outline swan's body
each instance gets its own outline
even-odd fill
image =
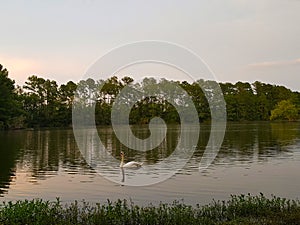
[[[142,166],[142,163],[137,162],[133,161],[127,162],[129,163],[124,163],[124,154],[125,153],[121,152],[121,160],[120,167],[123,168],[137,168]]]
[[[132,167],[130,168],[135,167],[141,167],[142,165],[143,164],[138,162],[132,161],[129,162],[125,164],[121,162],[120,167],[125,168],[127,168]]]

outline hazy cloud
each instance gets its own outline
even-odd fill
[[[271,61],[259,62],[250,64],[249,63],[247,67],[251,69],[267,68],[280,67],[296,65],[300,65],[300,58],[291,60],[273,61]]]

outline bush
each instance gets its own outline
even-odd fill
[[[300,205],[298,200],[290,200],[273,196],[270,200],[262,194],[258,196],[244,195],[238,196],[234,195],[227,201],[213,201],[211,204],[202,206],[198,205],[194,207],[187,205],[182,202],[174,201],[173,204],[166,204],[162,203],[157,206],[149,205],[144,207],[135,205],[131,202],[128,203],[127,200],[119,200],[115,202],[108,201],[104,204],[99,203],[91,205],[85,202],[78,203],[77,201],[68,205],[63,206],[59,199],[54,202],[44,201],[39,199],[28,201],[29,200],[4,203],[0,206],[0,224],[100,224],[198,224],[296,224],[300,224]]]

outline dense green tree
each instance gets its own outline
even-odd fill
[[[255,97],[254,96],[253,91],[250,84],[248,83],[237,82],[235,85],[237,90],[236,98],[237,100],[237,120],[247,120],[249,121],[254,120],[258,120],[258,117],[256,111]]]
[[[20,102],[18,101],[18,97],[16,93],[16,90],[14,85],[14,81],[9,78],[7,69],[3,68],[3,67],[0,63],[0,129],[11,128],[17,128],[22,125],[23,122],[21,116],[22,111],[21,108]]]
[[[129,85],[130,84],[134,81],[131,77],[127,76],[126,76],[121,79],[121,80],[123,84],[123,86]]]
[[[237,93],[238,93],[237,89],[234,84],[228,83],[220,83],[220,86],[224,96],[224,99],[226,103],[227,119],[230,121],[236,121],[239,119],[238,114],[238,101],[236,97]]]
[[[199,84],[204,84],[204,82],[203,80],[199,80],[199,81],[194,82],[191,84],[185,81],[181,82],[181,87],[187,92],[190,97],[191,95],[192,100],[194,103],[199,116],[199,121],[201,122],[210,118],[210,114],[209,105],[205,95]]]
[[[74,99],[74,95],[77,88],[77,86],[74,82],[70,81],[66,84],[62,84],[59,89],[59,102],[64,105],[67,107],[65,108],[70,108],[72,107],[72,103]]]
[[[26,81],[24,86],[23,87],[25,91],[23,95],[23,103],[27,116],[27,121],[26,121],[30,127],[43,125],[43,124],[45,120],[45,116],[43,113],[43,108],[45,104],[45,91],[43,87],[44,83],[45,83],[45,79],[37,77],[38,76],[33,75],[33,76],[28,77],[28,81]]]
[[[281,100],[277,105],[271,112],[270,120],[286,120],[293,121],[297,119],[298,119],[298,110],[294,104],[289,100]]]
[[[57,126],[58,123],[57,118],[60,104],[59,101],[58,86],[56,81],[51,81],[48,79],[41,78],[34,75],[28,78],[28,81],[25,82],[24,89],[28,91],[24,93],[24,102],[25,108],[29,116],[28,119],[28,124],[31,126]]]
[[[293,92],[290,90],[282,86],[267,84],[256,81],[253,85],[254,87],[254,92],[256,92],[257,100],[256,105],[257,103],[257,111],[259,116],[259,120],[267,120],[269,119],[271,115],[271,111],[275,108],[278,103],[283,100],[294,99],[296,100],[295,96],[299,96],[299,93],[295,92]]]
[[[95,103],[95,119],[97,125],[109,125],[111,122],[111,111],[116,97],[126,85],[133,85],[135,89],[142,92],[145,91],[153,96],[144,97],[136,102],[131,110],[129,120],[131,124],[147,124],[152,118],[157,116],[162,118],[168,123],[179,123],[180,121],[177,110],[166,100],[166,96],[176,100],[177,103],[183,105],[186,101],[185,96],[178,94],[175,87],[178,85],[183,88],[193,101],[198,112],[200,121],[210,120],[210,106],[207,101],[214,101],[213,107],[218,107],[219,101],[214,90],[215,85],[219,85],[214,81],[208,81],[200,80],[193,83],[172,81],[168,81],[165,79],[158,80],[153,78],[145,78],[141,83],[134,83],[133,79],[129,77],[125,77],[120,80],[115,76],[105,80],[94,81],[93,79],[82,80],[77,85],[70,81],[67,85],[62,85],[58,90],[55,82],[32,76],[23,88],[28,90],[25,107],[30,112],[28,116],[32,121],[31,125],[37,124],[40,126],[50,126],[67,125],[71,123],[71,105],[74,98],[74,91],[77,100],[87,113],[82,113],[87,120],[92,117],[90,108]],[[300,94],[297,92],[293,92],[282,86],[266,84],[258,81],[252,84],[245,82],[237,82],[236,84],[226,83],[219,83],[226,103],[227,115],[227,119],[231,121],[252,120],[269,120],[272,111],[278,102],[288,99],[297,107],[300,108]],[[122,97],[125,103],[135,99],[135,94],[127,94]]]
[[[267,84],[257,81],[252,84],[246,82],[228,83],[219,83],[223,96],[215,91],[217,82],[201,80],[191,83],[184,81],[169,81],[165,79],[146,78],[136,84],[131,77],[127,76],[120,79],[114,76],[106,80],[96,80],[90,79],[82,80],[76,84],[70,80],[67,84],[58,85],[56,81],[42,78],[34,75],[29,77],[23,88],[14,86],[14,81],[8,78],[8,71],[0,65],[0,128],[24,127],[24,117],[28,127],[35,127],[70,126],[72,122],[72,108],[80,108],[78,116],[82,117],[83,122],[95,118],[96,125],[111,125],[111,113],[117,97],[125,86],[134,87],[135,92],[122,94],[122,101],[126,104],[134,101],[129,120],[131,124],[148,124],[153,117],[160,117],[168,123],[180,123],[179,115],[175,108],[169,101],[171,99],[175,100],[177,106],[182,107],[187,103],[187,97],[191,98],[198,112],[199,121],[211,120],[211,107],[221,107],[222,102],[220,96],[225,98],[227,114],[227,120],[232,121],[281,119],[294,120],[299,118],[300,106],[300,93],[294,92],[282,86]],[[186,93],[177,91],[180,86]],[[148,93],[148,96],[141,96],[141,93]]]
[[[74,99],[74,95],[77,88],[77,86],[74,82],[70,81],[66,84],[62,84],[59,88],[58,93],[58,100],[59,106],[57,114],[57,123],[64,126],[68,126],[71,125],[72,121],[72,104]]]
[[[31,107],[34,112],[30,114],[32,118],[34,113],[38,113],[36,122],[41,125],[40,120],[47,121],[47,125],[68,125],[71,121],[71,103],[74,96],[75,88],[77,93],[77,99],[82,102],[83,109],[90,113],[82,113],[87,120],[91,117],[89,108],[95,103],[95,119],[97,125],[109,125],[111,122],[111,111],[116,97],[126,85],[134,85],[136,90],[153,94],[153,96],[144,97],[136,102],[131,110],[129,120],[131,124],[148,124],[152,118],[157,116],[162,118],[168,123],[180,123],[178,113],[174,107],[166,100],[166,96],[176,100],[177,103],[183,105],[186,101],[184,95],[180,95],[174,88],[178,85],[183,88],[193,101],[198,112],[200,121],[210,120],[210,106],[207,101],[214,101],[214,107],[218,107],[218,98],[213,90],[215,85],[219,85],[214,81],[208,81],[200,80],[191,84],[187,82],[168,81],[165,79],[157,80],[153,78],[145,78],[141,83],[133,83],[133,79],[129,77],[125,77],[120,80],[115,76],[105,80],[95,81],[91,79],[80,81],[77,85],[73,83],[69,83],[61,86],[56,94],[56,83],[32,76],[26,84],[31,92],[30,97],[26,100],[32,102]],[[291,91],[285,87],[261,83],[258,81],[252,84],[245,82],[237,82],[236,84],[226,83],[219,83],[226,103],[227,113],[227,119],[231,121],[252,120],[269,120],[272,111],[278,102],[289,98],[298,108],[300,105],[300,97],[299,93]],[[134,100],[136,96],[128,94],[122,97],[125,103]],[[46,112],[51,112],[51,115],[55,115],[56,120],[51,118]]]
[[[102,92],[103,92],[105,97],[106,97],[105,101],[107,101],[109,103],[113,103],[114,100],[120,91],[123,86],[121,82],[120,82],[116,76],[112,76],[114,77],[109,78],[105,83],[102,88]]]

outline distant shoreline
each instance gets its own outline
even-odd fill
[[[77,84],[71,81],[66,84],[58,85],[56,81],[34,76],[30,76],[23,87],[16,87],[13,80],[8,77],[8,71],[0,65],[0,79],[4,82],[0,83],[0,90],[6,95],[0,95],[0,129],[10,129],[54,127],[72,127],[72,116],[74,105],[82,111],[79,117],[84,123],[93,118],[96,125],[110,125],[113,106],[122,89],[127,86],[138,86],[138,91],[142,93],[146,89],[154,95],[135,100],[134,94],[128,95],[127,104],[129,99],[134,102],[128,117],[129,124],[149,124],[152,118],[157,117],[162,119],[168,124],[180,124],[180,118],[176,107],[169,102],[165,96],[171,95],[172,99],[176,99],[179,107],[184,107],[188,99],[192,100],[200,123],[211,120],[210,101],[215,101],[215,104],[221,104],[222,108],[226,107],[227,121],[259,121],[280,120],[297,121],[300,117],[300,92],[294,92],[283,86],[267,84],[257,81],[251,84],[246,82],[226,83],[218,83],[214,81],[199,80],[192,83],[166,80],[156,80],[152,78],[146,78],[138,84],[130,77],[126,76],[120,79],[114,76],[104,81],[96,81],[92,79],[82,80]],[[220,91],[214,94],[214,86]],[[179,93],[175,89],[184,90]]]

